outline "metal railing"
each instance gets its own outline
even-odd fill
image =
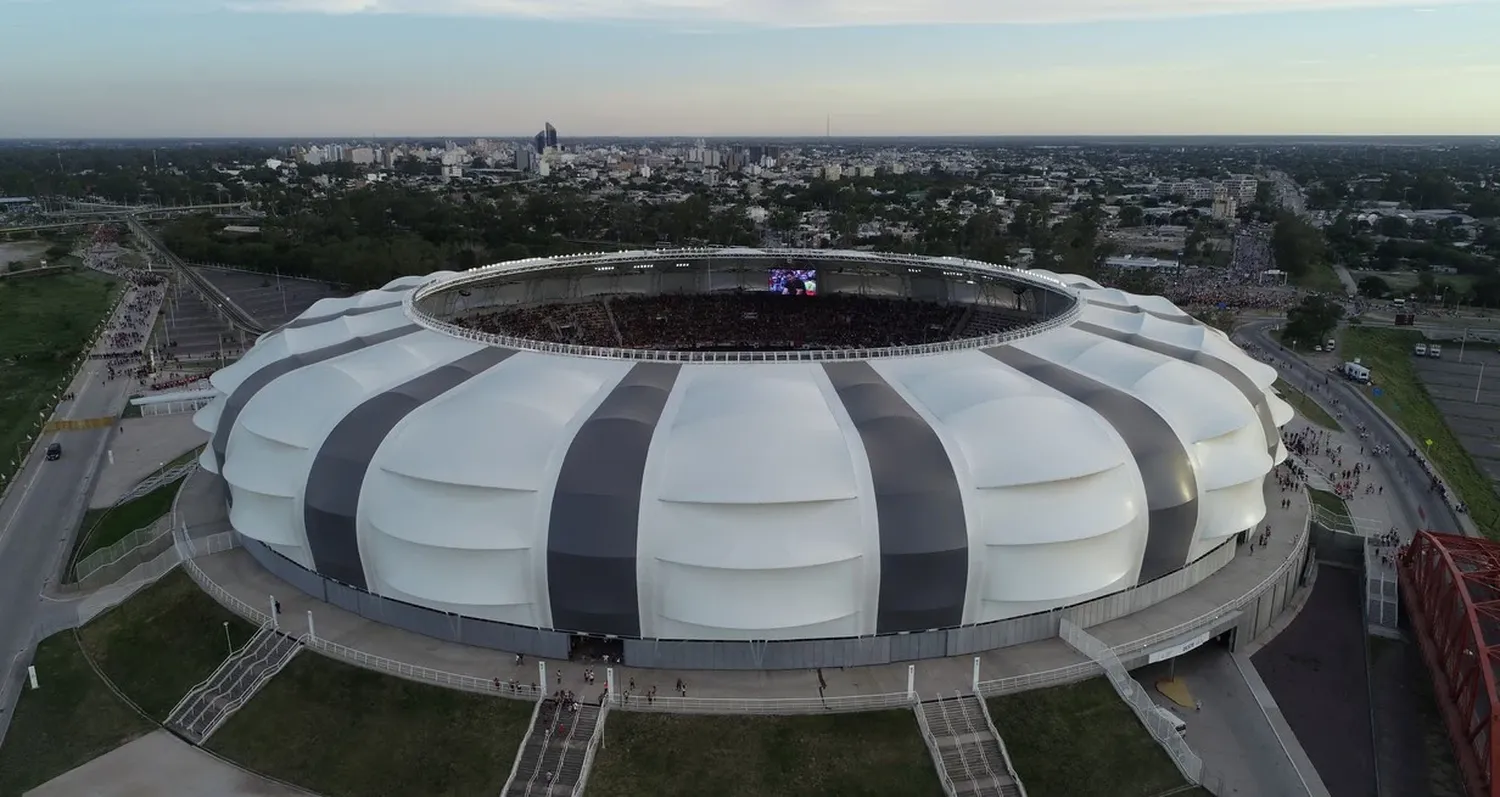
[[[210,395],[202,397],[162,403],[146,404],[137,405],[142,417],[149,417],[194,412],[215,400],[217,396]]]
[[[172,526],[170,520],[163,525],[160,519],[151,525],[132,532],[106,548],[99,549],[81,559],[74,565],[73,579],[74,583],[84,581],[95,573],[120,561],[138,549],[159,541],[162,537],[170,535]]]
[[[306,634],[283,648],[275,660],[269,661],[257,674],[248,687],[234,689],[234,697],[227,703],[221,706],[218,713],[200,735],[200,743],[206,740],[215,732],[271,679],[283,669],[297,653],[303,650]]]
[[[341,659],[365,668],[387,673],[408,679],[471,692],[538,700],[546,695],[544,687],[519,684],[512,686],[502,680],[497,687],[496,680],[448,672],[431,668],[417,666],[360,651],[316,636],[307,638],[307,647],[329,656]]]
[[[1024,784],[1017,772],[1008,751],[1008,748],[995,723],[984,698],[975,694],[975,699],[978,704],[985,723],[990,733],[994,736],[1001,752],[1004,767],[1020,793],[1021,797],[1028,797]]]
[[[1063,640],[1099,664],[1119,695],[1135,713],[1137,717],[1167,753],[1182,774],[1192,783],[1201,784],[1203,780],[1203,761],[1193,752],[1175,726],[1164,717],[1141,685],[1131,677],[1119,660],[1108,646],[1065,618],[1061,623],[1060,634]]]
[[[118,582],[94,592],[79,602],[76,627],[82,627],[99,615],[121,603],[136,592],[158,580],[181,563],[182,559],[175,548],[168,548],[156,557],[134,568]]]
[[[539,699],[534,701],[533,710],[527,726],[527,731],[523,736],[513,757],[513,761],[511,770],[499,793],[503,797],[508,794],[516,779],[527,744],[536,730],[541,708],[545,700]]]
[[[923,704],[918,703],[913,706],[913,710],[916,716],[920,733],[928,748],[936,770],[945,793],[949,797],[957,797],[957,791],[956,786],[949,775],[941,756],[941,751],[937,740],[931,729],[926,717]]]
[[[628,701],[614,695],[609,696],[618,708],[629,711],[698,714],[755,714],[774,715],[819,714],[908,708],[913,700],[906,692],[818,698],[702,698],[658,696],[651,700],[633,695]]]
[[[154,473],[128,491],[120,498],[114,502],[114,507],[145,495],[164,485],[169,484],[185,477],[196,471],[199,466],[196,457],[185,462]]]
[[[187,706],[204,692],[251,648],[263,644],[269,636],[275,632],[274,626],[268,622],[258,627],[254,634],[249,637],[241,647],[233,650],[210,675],[189,689],[168,715],[168,722],[185,710]]]
[[[1084,304],[1077,291],[1058,279],[1020,269],[958,258],[838,250],[714,249],[704,248],[615,252],[528,259],[480,267],[449,277],[431,280],[404,295],[404,314],[419,326],[444,334],[492,346],[584,357],[677,362],[841,361],[847,360],[913,356],[1002,345],[1071,324],[1081,316]],[[418,305],[434,294],[484,282],[498,276],[513,277],[579,267],[609,268],[628,267],[630,262],[649,263],[702,259],[767,261],[789,258],[943,270],[962,276],[974,276],[987,281],[999,278],[1054,292],[1072,303],[1054,316],[1017,328],[979,337],[916,345],[840,350],[713,352],[631,349],[550,342],[474,330],[435,317]]]
[[[1388,531],[1390,527],[1370,519],[1355,516],[1347,511],[1341,514],[1317,504],[1311,504],[1311,513],[1313,522],[1329,530],[1352,534],[1363,537],[1377,536]]]
[[[572,797],[582,797],[597,751],[602,745],[605,721],[610,707],[609,702],[605,701],[596,717],[594,731],[590,738],[577,780],[572,791]]]
[[[1259,598],[1301,560],[1299,553],[1305,549],[1311,526],[1311,513],[1309,513],[1288,557],[1260,582],[1242,595],[1223,604],[1195,618],[1137,640],[1111,647],[1111,652],[1118,656],[1133,655],[1160,643],[1208,626]],[[991,697],[1034,689],[1071,683],[1101,674],[1102,670],[1093,660],[1052,669],[978,682],[977,692],[982,697]]]

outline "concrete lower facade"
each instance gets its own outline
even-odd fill
[[[371,655],[460,676],[536,683],[538,661],[547,663],[552,688],[563,686],[585,694],[599,690],[582,682],[583,663],[569,661],[567,638],[559,633],[551,648],[473,644],[465,619],[443,615],[439,627],[403,622],[398,612],[421,612],[415,607],[376,600],[341,586],[328,593],[325,581],[299,567],[283,568],[273,552],[240,548],[196,560],[204,578],[251,607],[266,607],[273,596],[283,604],[282,624],[289,633],[303,633],[311,613],[318,638]],[[998,688],[1008,692],[1097,675],[1083,657],[1056,637],[1061,610],[1027,640],[988,649],[932,650],[930,654],[872,662],[772,662],[768,644],[760,643],[760,667],[753,666],[756,646],[746,643],[741,662],[674,658],[668,642],[643,641],[626,649],[616,675],[648,684],[671,684],[677,676],[696,684],[693,695],[738,699],[817,696],[817,679],[809,676],[813,668],[826,667],[829,697],[905,692],[912,664],[918,691],[972,689],[977,657],[980,680],[1010,682]],[[1099,601],[1065,610],[1070,618],[1113,647],[1127,666],[1142,663],[1154,652],[1191,641],[1199,635],[1230,632],[1241,644],[1264,632],[1286,608],[1306,576],[1308,507],[1301,491],[1284,492],[1272,482],[1266,488],[1273,538],[1252,555],[1235,541],[1203,558],[1212,573],[1137,611],[1124,613]],[[220,489],[212,474],[199,472],[184,489],[179,505],[183,521],[192,529],[225,529]],[[1071,678],[1058,673],[1079,667]],[[1289,508],[1281,508],[1282,498],[1291,499]],[[537,629],[518,629],[540,636]]]

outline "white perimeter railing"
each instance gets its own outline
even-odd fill
[[[909,708],[913,700],[907,692],[818,698],[694,698],[657,696],[651,702],[640,696],[633,696],[627,701],[611,694],[611,699],[619,709],[630,711],[690,714],[756,714],[773,715],[818,714],[871,711]]]
[[[1021,779],[1014,766],[1006,744],[993,720],[985,699],[975,694],[976,701],[979,705],[984,720],[989,730],[995,738],[1000,749],[1006,771],[1014,782],[1022,797],[1029,797]]]
[[[134,487],[115,502],[113,506],[117,506],[145,495],[160,487],[191,475],[199,467],[196,456],[181,464],[155,473]]]
[[[605,722],[610,706],[606,700],[595,720],[596,724],[587,747],[578,778],[572,791],[572,797],[582,797],[597,751],[602,745]]]
[[[956,786],[949,775],[941,756],[941,750],[926,718],[922,703],[917,703],[913,707],[921,735],[928,748],[941,784],[947,797],[957,797],[957,792]]]
[[[160,518],[156,523],[132,532],[106,548],[99,549],[78,561],[73,568],[73,583],[82,582],[95,573],[118,562],[139,548],[152,544],[171,533],[171,522],[161,523]]]
[[[501,797],[505,797],[509,792],[516,779],[522,758],[528,742],[536,731],[540,710],[543,703],[543,699],[537,699],[533,705],[533,710],[527,726],[527,731],[523,736],[518,745],[516,753],[513,757],[512,768],[499,793]]]
[[[276,659],[260,670],[248,687],[238,690],[233,699],[221,707],[217,715],[201,734],[199,738],[200,745],[214,733],[273,677],[280,672],[303,647],[307,637],[305,634],[283,650]]]
[[[259,646],[275,631],[270,623],[264,623],[246,641],[240,648],[233,650],[209,676],[189,689],[184,696],[168,714],[169,721],[185,709],[190,702],[197,698],[199,694],[211,686],[234,663],[254,646]]]
[[[137,405],[142,417],[149,417],[194,412],[210,403],[216,399],[216,394],[198,398],[159,403]]]
[[[1198,617],[1134,641],[1110,647],[1110,652],[1119,657],[1134,655],[1152,646],[1208,626],[1257,599],[1292,568],[1300,562],[1299,552],[1304,550],[1310,533],[1312,516],[1310,512],[1288,556],[1275,570],[1247,592]],[[976,692],[982,697],[990,697],[1075,682],[1102,673],[1102,668],[1092,660],[1057,668],[978,682]]]

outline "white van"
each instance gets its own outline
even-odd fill
[[[1440,359],[1442,356],[1442,348],[1440,344],[1433,344],[1428,347],[1428,356],[1432,358],[1436,358]]]
[[[1187,723],[1175,713],[1164,707],[1158,705],[1153,706],[1155,713],[1172,727],[1175,732],[1180,736],[1185,736],[1187,728]]]
[[[1426,356],[1427,352],[1427,345],[1418,343],[1415,347],[1414,352],[1416,356]]]

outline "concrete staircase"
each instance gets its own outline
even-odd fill
[[[971,695],[957,695],[921,703],[916,708],[926,741],[942,774],[945,788],[955,797],[1026,797],[1024,788],[1012,769],[1002,741],[989,720],[986,708],[978,697]]]
[[[242,648],[236,651],[207,679],[190,690],[169,715],[166,726],[195,745],[205,741],[266,682],[284,667],[302,647],[301,640],[282,634],[268,623],[262,626]]]
[[[573,794],[585,777],[586,765],[592,757],[591,751],[597,740],[596,729],[602,720],[600,706],[579,704],[576,713],[551,697],[543,701],[537,712],[535,721],[521,747],[513,772],[502,793],[503,797],[566,797]]]

